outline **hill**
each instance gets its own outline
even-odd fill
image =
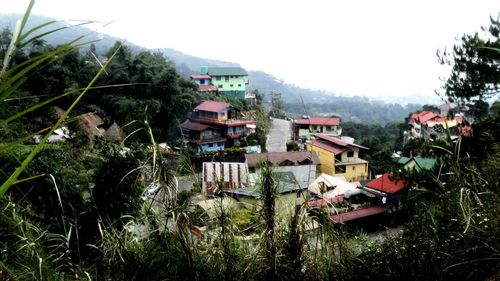
[[[302,88],[284,81],[266,72],[248,70],[250,80],[249,89],[252,90],[256,89],[264,95],[264,101],[269,102],[271,92],[281,92],[284,100],[284,111],[290,116],[294,117],[304,115],[339,115],[346,121],[373,123],[384,123],[403,120],[411,112],[421,107],[417,104],[410,104],[402,105],[396,101],[388,103],[363,97],[338,95],[324,91]],[[47,44],[58,45],[85,34],[85,41],[100,40],[95,43],[97,53],[102,56],[106,53],[119,38],[95,32],[83,26],[73,26],[46,37]],[[200,66],[241,66],[236,63],[209,59],[192,56],[171,48],[154,49],[160,52],[175,64],[177,70],[186,77],[199,71]],[[15,21],[21,16],[17,14],[0,14],[0,27],[9,27],[12,31]],[[28,22],[28,28],[54,19],[33,15]],[[137,53],[146,48],[127,42],[132,52]],[[70,26],[63,22],[52,24],[52,28],[57,27]]]

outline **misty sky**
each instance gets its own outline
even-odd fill
[[[169,47],[196,56],[239,63],[248,70],[261,70],[272,74],[288,83],[310,88],[326,90],[345,95],[386,96],[408,96],[421,95],[435,98],[434,91],[442,85],[438,76],[445,76],[448,70],[438,64],[435,50],[453,46],[458,35],[480,31],[481,26],[488,25],[490,15],[497,17],[500,10],[500,2],[491,0],[462,1],[458,0],[434,1],[355,1],[280,1],[262,0],[246,1],[228,0],[192,1],[114,0],[40,0],[35,3],[34,13],[63,20],[83,19],[114,22],[98,30],[149,48]],[[23,12],[29,1],[23,0],[1,0],[0,13]]]

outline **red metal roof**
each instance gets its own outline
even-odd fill
[[[207,92],[218,91],[218,88],[216,86],[212,85],[199,85],[198,91],[203,92]]]
[[[219,112],[231,106],[231,104],[223,102],[221,102],[211,101],[207,100],[198,105],[195,109],[196,110],[212,112]]]
[[[383,213],[387,210],[383,207],[377,206],[371,206],[373,207],[369,207],[355,210],[348,212],[333,215],[329,218],[335,223],[342,223],[353,220],[370,216]]]
[[[342,202],[344,199],[344,194],[340,194],[342,195],[337,195],[333,197],[324,199],[311,200],[307,202],[307,207],[309,208],[316,207],[320,207],[327,206],[332,203],[337,202]]]
[[[195,74],[190,76],[192,77],[190,78],[195,79],[211,79],[211,76],[209,75],[200,75]]]
[[[428,111],[423,111],[419,113],[413,113],[410,117],[411,120],[419,121],[420,123],[424,124],[428,123],[426,122],[434,119],[437,118],[445,117],[444,116]]]
[[[348,150],[350,150],[346,147],[344,147],[329,143],[324,142],[319,140],[312,140],[314,141],[309,141],[308,144],[315,146],[330,152],[336,155]]]
[[[318,138],[327,141],[336,145],[342,146],[345,147],[350,146],[354,146],[359,148],[368,149],[368,148],[352,143],[349,143],[342,140],[338,138],[329,136],[325,134],[321,133],[317,133],[316,136]]]
[[[400,191],[404,188],[406,184],[405,181],[401,180],[396,180],[388,173],[386,173],[381,176],[367,183],[366,186],[370,188],[390,194],[394,194]]]
[[[301,125],[320,125],[335,126],[340,124],[340,118],[338,117],[309,117],[311,118],[303,119],[297,119],[294,123]]]

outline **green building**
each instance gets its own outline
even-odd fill
[[[246,84],[248,84],[248,74],[243,68],[239,67],[202,67],[200,73],[202,75],[209,75],[211,80],[211,84],[217,87],[218,92],[223,95],[237,98],[244,99],[246,91]]]

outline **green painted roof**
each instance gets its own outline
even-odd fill
[[[277,193],[281,195],[286,193],[297,192],[301,190],[305,190],[307,188],[301,188],[292,172],[288,171],[289,172],[274,172],[279,182]],[[244,196],[258,198],[261,196],[257,186],[252,187],[248,187],[240,188],[232,190],[230,189],[225,191],[226,194]]]
[[[247,72],[242,68],[240,67],[209,67],[208,70],[208,74],[212,76],[248,76]]]
[[[413,158],[419,167],[426,170],[430,170],[431,169],[436,165],[437,161],[435,158],[425,158],[418,156],[414,157]]]
[[[405,164],[410,160],[412,159],[407,157],[402,156],[404,157],[401,157],[398,161],[399,164],[403,164],[403,165]]]

